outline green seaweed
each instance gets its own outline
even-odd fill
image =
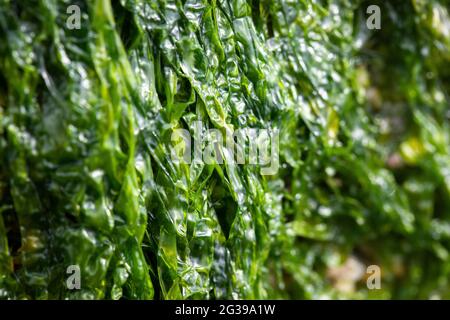
[[[323,0],[91,0],[0,0],[0,298],[25,299],[244,299],[385,298],[450,298],[450,67],[450,3],[446,0],[371,1]],[[172,157],[172,131],[186,128],[194,137],[198,120],[207,129],[217,129],[224,134],[242,128],[270,128],[280,130],[279,169],[275,175],[262,175],[259,165],[220,163],[176,163]],[[363,278],[356,281],[354,290],[342,292],[329,276],[330,270],[355,257],[365,265],[380,265],[382,272],[382,290],[369,291]],[[381,30],[366,29],[366,8],[374,3],[381,8]],[[67,266],[78,265],[82,274],[80,290],[66,288]],[[81,12],[80,29],[67,28],[68,6],[77,5]]]

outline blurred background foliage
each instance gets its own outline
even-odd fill
[[[212,299],[433,298],[450,298],[450,11],[449,0],[360,1],[332,0],[72,0],[0,0],[0,298],[27,299]],[[193,133],[195,120],[225,133],[243,127],[280,129],[280,169],[276,175],[262,176],[258,166],[222,164],[175,164],[171,159],[171,131],[182,127]],[[368,265],[378,265],[381,270],[381,290],[369,290],[366,285]],[[81,290],[67,290],[68,265],[81,266]],[[368,30],[366,23],[368,5],[380,6],[381,29]],[[81,14],[80,29],[67,28],[68,6],[77,4]]]

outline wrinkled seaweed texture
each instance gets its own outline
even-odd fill
[[[0,298],[25,299],[260,299],[367,298],[450,298],[450,31],[449,0],[364,1],[327,0],[91,0],[0,0]],[[279,169],[275,175],[262,175],[259,165],[176,163],[171,156],[173,129],[186,129],[194,136],[198,120],[207,129],[217,129],[224,133],[241,128],[270,128],[280,130]],[[355,282],[353,290],[344,290],[334,271],[351,259],[366,265],[380,265],[382,289],[369,291],[364,277]],[[381,8],[381,29],[368,30],[366,8],[374,3]],[[68,266],[79,265],[81,272],[81,289],[71,291],[66,285]],[[80,29],[67,28],[68,6],[77,5],[81,13]]]

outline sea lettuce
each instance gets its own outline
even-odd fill
[[[0,298],[29,299],[214,299],[413,298],[450,297],[450,91],[450,2],[445,0],[372,1],[328,0],[28,0],[0,0]],[[279,169],[274,175],[263,175],[259,165],[220,163],[180,163],[173,160],[173,130],[184,129],[195,136],[195,124],[201,121],[205,133],[214,128],[224,133],[244,128],[279,129]],[[381,290],[368,290],[363,274],[343,289],[343,276],[336,275],[351,260],[360,266],[377,265],[382,269]],[[68,266],[80,267],[81,289],[71,291],[66,284]],[[367,28],[368,6],[380,6],[381,29]],[[69,7],[80,9],[80,28],[69,27],[68,21],[74,13]]]

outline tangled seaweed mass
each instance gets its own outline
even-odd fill
[[[411,298],[450,297],[450,0],[363,1],[337,0],[0,0],[0,299],[224,299]],[[199,120],[208,129],[226,132],[245,127],[279,129],[279,168],[275,175],[262,175],[260,165],[220,163],[176,163],[171,156],[173,129],[192,131]],[[367,289],[365,266],[378,265],[381,271],[381,290]],[[377,4],[381,13],[381,29],[368,29],[366,8]],[[68,266],[79,266],[81,281],[80,290],[69,290],[66,285]],[[68,28],[69,6],[80,9],[79,28]]]

